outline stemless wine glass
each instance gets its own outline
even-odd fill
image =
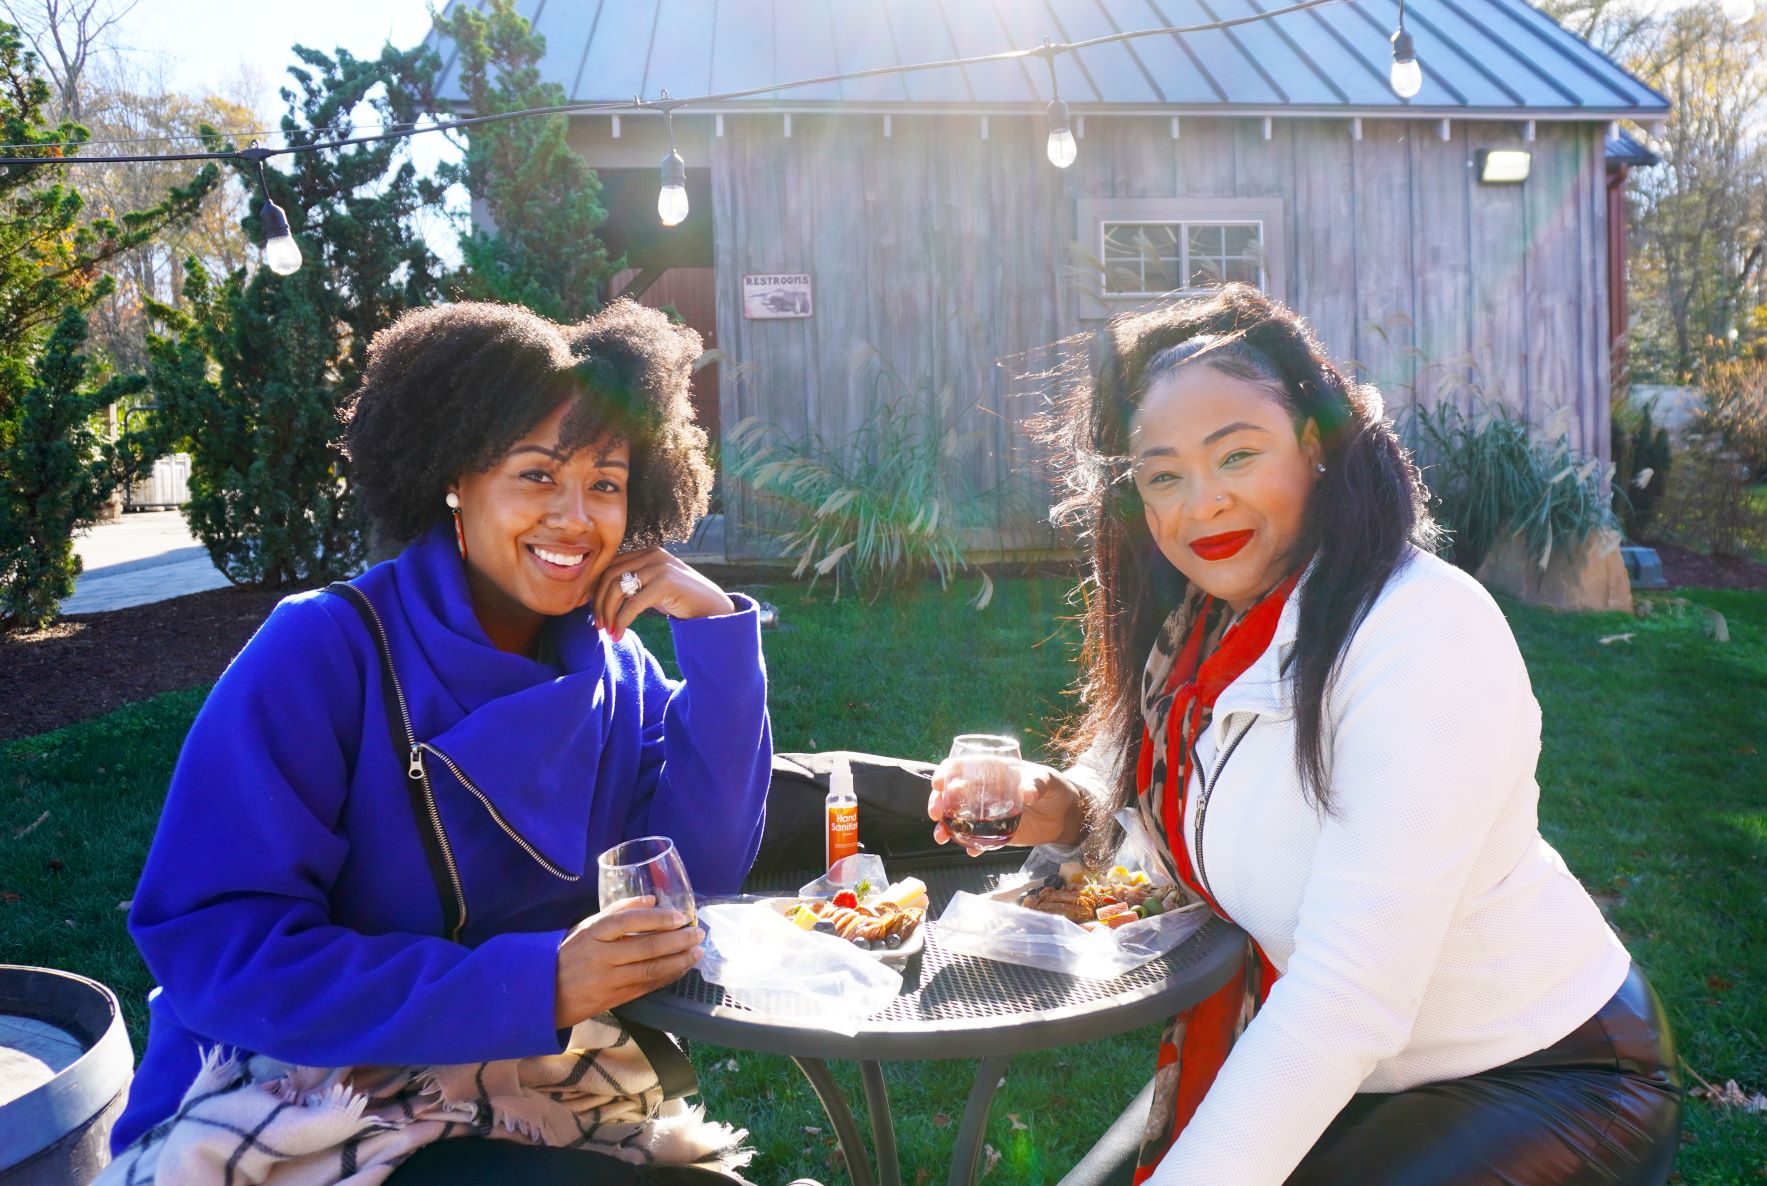
[[[992,849],[1007,843],[1018,829],[1024,806],[1021,785],[1020,748],[1014,738],[970,733],[954,739],[950,753],[950,768],[945,791],[946,816],[943,822],[947,830],[965,846],[976,849]]]
[[[646,896],[655,897],[656,908],[676,910],[686,918],[686,925],[693,926],[697,920],[694,894],[684,867],[671,839],[663,836],[646,836],[624,842],[609,849],[599,857],[599,902],[603,910],[624,899]]]

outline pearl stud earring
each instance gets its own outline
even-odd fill
[[[448,491],[445,496],[445,503],[450,509],[456,534],[457,546],[460,556],[464,560],[467,555],[467,547],[461,517],[459,496],[455,491]]]

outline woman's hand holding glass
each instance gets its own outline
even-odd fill
[[[1015,845],[1074,844],[1082,838],[1085,815],[1084,806],[1077,788],[1052,767],[1030,762],[1019,762],[1019,790],[1023,807],[1017,827],[1004,843]],[[941,844],[957,841],[971,857],[979,855],[997,845],[975,845],[969,836],[953,833],[944,822],[956,816],[965,790],[959,759],[947,758],[933,772],[927,810],[934,823],[934,839]]]
[[[656,898],[648,896],[617,901],[577,925],[566,936],[559,949],[554,1025],[567,1028],[671,983],[692,968],[701,959],[704,932],[677,909],[656,906]]]
[[[581,923],[568,934],[560,947],[555,1018],[562,1029],[675,981],[702,958],[703,931],[696,925],[696,903],[686,870],[670,838],[647,835],[620,843],[600,855],[597,864],[600,912]]]

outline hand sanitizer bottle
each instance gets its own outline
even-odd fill
[[[845,756],[836,759],[830,778],[830,788],[825,801],[825,854],[827,867],[832,869],[836,862],[859,851],[858,808],[849,761]]]

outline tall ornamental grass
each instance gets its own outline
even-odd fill
[[[1611,467],[1574,449],[1564,437],[1546,442],[1531,433],[1529,424],[1505,407],[1476,404],[1472,415],[1445,401],[1432,407],[1417,406],[1403,413],[1396,424],[1421,469],[1429,490],[1432,515],[1449,531],[1451,560],[1465,571],[1476,572],[1495,548],[1508,538],[1519,537],[1530,560],[1544,570],[1556,549],[1578,549],[1595,532],[1617,528],[1612,506]]]
[[[855,587],[873,600],[913,579],[932,574],[946,590],[963,571],[974,568],[981,584],[970,602],[979,610],[992,601],[994,581],[971,560],[975,539],[996,527],[1017,503],[1010,486],[982,490],[969,475],[969,462],[985,441],[984,433],[952,428],[953,387],[908,392],[897,373],[868,346],[855,353],[853,371],[871,370],[878,397],[859,428],[836,441],[817,434],[790,440],[756,418],[743,419],[727,433],[722,452],[723,473],[753,490],[768,510],[769,532],[786,557],[795,559],[794,577],[834,577],[837,599],[844,585]]]

